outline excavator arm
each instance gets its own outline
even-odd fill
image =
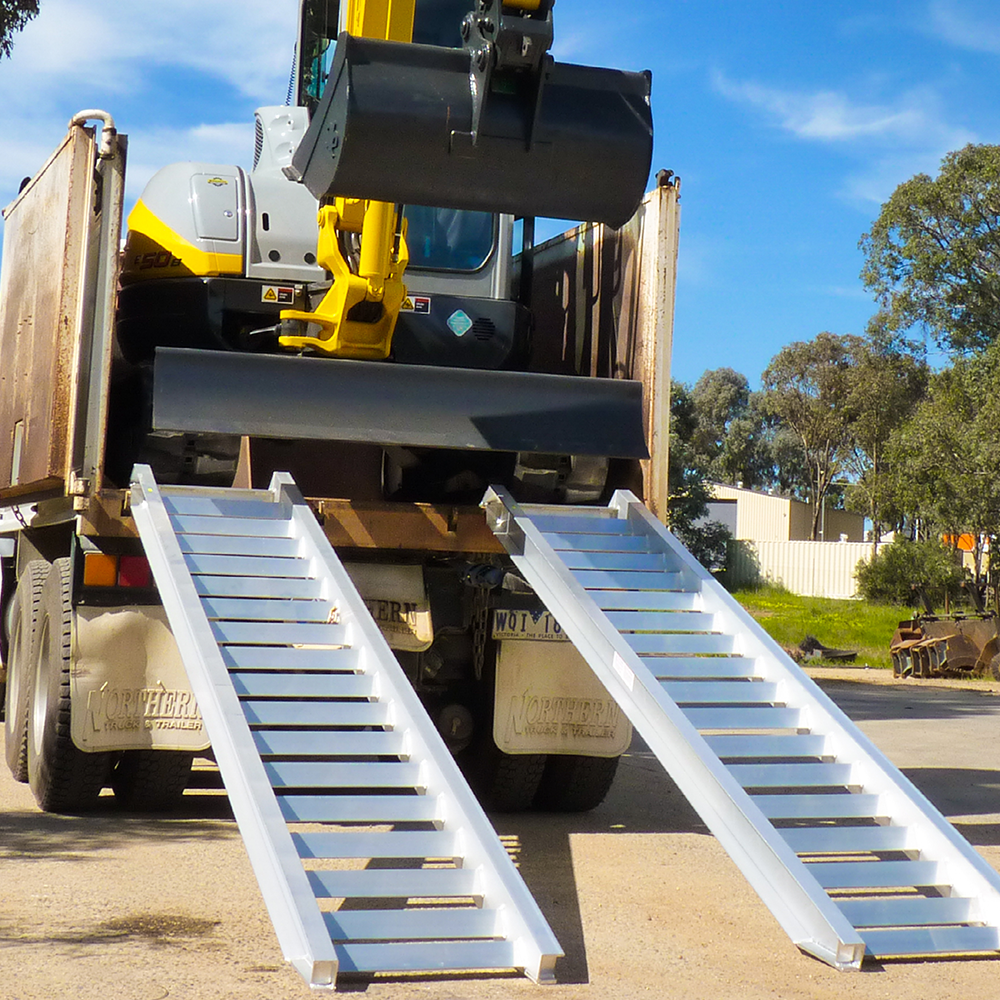
[[[368,360],[384,360],[390,353],[392,333],[407,291],[402,280],[408,258],[405,237],[405,225],[400,208],[391,202],[339,197],[332,204],[322,203],[318,215],[317,263],[333,276],[332,286],[314,311],[282,310],[279,345],[288,350],[311,350],[327,356]],[[346,15],[347,32],[355,36],[405,44],[412,41],[416,0],[349,0]],[[352,269],[342,245],[344,234],[360,235],[360,254],[356,270]]]

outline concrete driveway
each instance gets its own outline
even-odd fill
[[[545,997],[555,1000],[668,997],[686,1000],[775,1000],[867,998],[994,1000],[1000,993],[1000,960],[874,963],[860,973],[839,973],[797,951],[651,755],[636,742],[605,805],[587,815],[495,815],[494,823],[567,952],[557,969],[559,984],[544,989],[519,978],[400,978],[341,984],[339,992],[359,993],[374,1000]],[[223,792],[209,789],[187,794],[183,812],[161,820],[109,812],[89,818],[55,817],[38,812],[26,787],[13,783],[4,768],[0,780],[0,999],[159,1000],[281,1000],[311,995],[282,961]],[[924,686],[919,682],[869,684],[859,670],[823,686],[996,868],[1000,863],[1000,699],[990,693]]]

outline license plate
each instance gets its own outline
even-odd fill
[[[493,615],[493,638],[503,640],[568,641],[568,638],[551,614],[543,611],[508,610],[496,609]]]

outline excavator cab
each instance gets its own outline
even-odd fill
[[[635,211],[644,192],[653,151],[649,74],[556,63],[548,51],[553,41],[552,0],[477,0],[471,11],[469,0],[417,0],[412,43],[379,40],[341,32],[332,53],[315,31],[303,39],[305,103],[318,99],[309,128],[285,173],[321,199],[342,196],[416,205],[593,221],[620,227]]]

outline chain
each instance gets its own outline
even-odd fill
[[[473,639],[473,660],[474,674],[477,681],[481,681],[484,674],[486,662],[486,646],[490,622],[490,614],[489,591],[484,588],[475,588],[473,599],[472,625]]]

